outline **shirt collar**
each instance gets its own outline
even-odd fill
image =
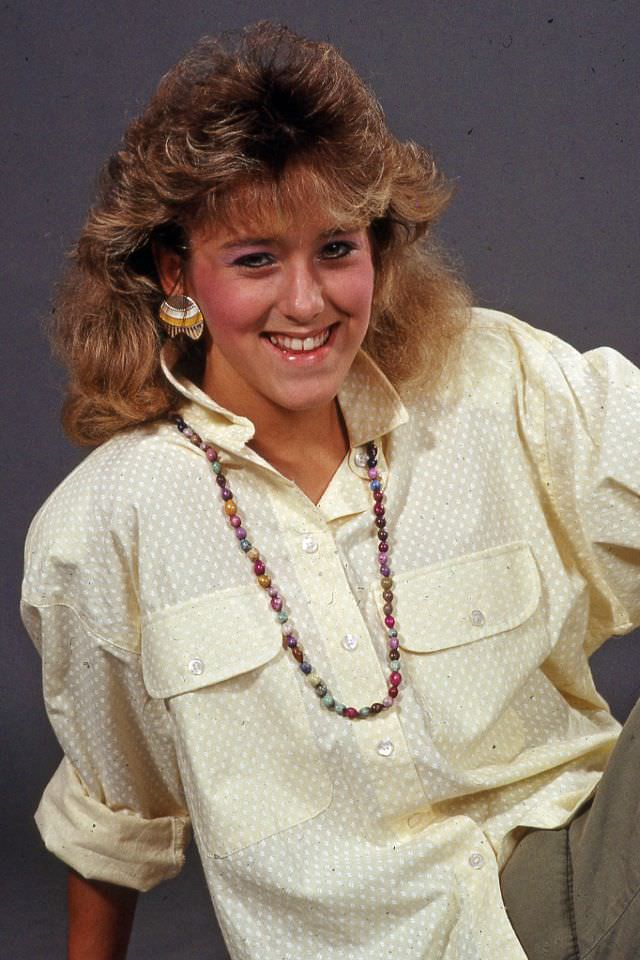
[[[351,449],[383,436],[408,420],[408,413],[396,390],[375,363],[364,351],[360,349],[338,395],[340,406],[347,430]],[[179,356],[174,345],[168,340],[162,347],[160,358],[161,368],[168,381],[187,401],[181,412],[184,418],[194,429],[208,440],[231,452],[240,453],[255,434],[254,424],[248,418],[240,416],[223,407],[179,371]]]

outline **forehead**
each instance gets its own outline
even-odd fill
[[[305,170],[290,173],[276,180],[245,181],[217,196],[211,196],[196,224],[196,229],[219,230],[227,234],[261,237],[271,237],[281,235],[311,223],[321,232],[367,226],[371,219],[363,208],[363,203],[335,186],[332,190],[324,177],[316,175],[313,171]]]

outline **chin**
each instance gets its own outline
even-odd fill
[[[274,398],[274,402],[280,407],[293,413],[297,413],[310,412],[316,410],[320,410],[326,407],[335,400],[338,390],[332,391],[304,395],[297,393],[293,395],[289,394],[283,397],[278,398]]]

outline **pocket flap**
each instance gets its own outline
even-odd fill
[[[152,697],[165,698],[211,685],[260,667],[282,651],[282,638],[279,626],[270,616],[269,600],[261,590],[240,587],[211,593],[163,611],[142,624],[142,668],[146,687]]]
[[[394,585],[400,646],[410,651],[427,653],[468,643],[509,630],[525,622],[536,610],[540,597],[540,580],[536,564],[529,545],[524,542],[515,542],[461,557],[409,574],[394,576]],[[377,590],[376,600],[381,608],[382,603]]]

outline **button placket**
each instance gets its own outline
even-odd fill
[[[392,709],[372,719],[356,723],[352,728],[357,740],[362,762],[369,769],[371,778],[376,790],[377,810],[380,815],[394,819],[398,825],[396,830],[402,833],[399,818],[405,823],[408,809],[423,807],[426,800],[423,787],[418,775],[406,742],[399,717]]]
[[[381,700],[386,692],[386,677],[380,660],[369,635],[368,628],[349,585],[339,552],[321,547],[322,561],[316,574],[308,577],[304,575],[308,567],[306,561],[299,572],[309,599],[309,609],[317,624],[319,633],[324,639],[325,650],[333,677],[332,691],[334,696],[347,705],[360,708]]]
[[[301,565],[298,575],[307,598],[309,612],[317,626],[317,632],[322,641],[332,676],[326,675],[333,695],[345,704],[359,708],[381,700],[386,694],[386,676],[383,655],[378,653],[369,633],[369,629],[354,595],[337,548],[329,549],[327,532],[319,533],[312,522],[306,527],[294,527],[299,543],[308,535],[319,541],[322,561],[317,573],[313,575],[308,561],[319,559],[311,554]],[[397,814],[397,804],[402,796],[402,805],[406,811],[406,797],[415,795],[415,807],[423,804],[425,798],[398,719],[389,717],[390,710],[384,713],[349,725],[349,732],[356,736],[362,762],[370,769],[373,777],[385,767],[391,775],[397,761],[402,765],[402,786],[394,792],[395,800],[384,804],[383,813]],[[385,774],[379,787],[381,800],[389,792]]]
[[[330,521],[321,529],[312,516],[304,527],[284,507],[283,520],[296,539],[287,537],[289,550],[301,559],[297,574],[307,602],[309,613],[315,624],[319,645],[323,646],[328,668],[326,678],[334,696],[344,703],[359,708],[381,700],[386,692],[385,660],[381,650],[379,654],[350,584],[337,548],[329,546]],[[343,735],[355,738],[360,762],[370,778],[375,791],[376,815],[396,821],[400,816],[406,820],[407,810],[422,808],[427,800],[407,744],[396,707],[377,715],[349,724]],[[314,555],[300,550],[301,537],[310,532],[318,541],[321,548]],[[342,641],[348,633],[357,636],[359,641],[353,649],[346,650]],[[393,751],[388,755],[378,752],[377,747],[382,741],[390,741]],[[373,629],[380,629],[383,642],[383,626],[377,619]],[[369,492],[363,486],[363,493],[369,505]],[[337,719],[327,716],[327,722]],[[319,647],[316,655],[320,664]]]
[[[300,598],[315,626],[314,635],[306,638],[301,629],[300,635],[303,645],[307,639],[310,658],[329,687],[335,699],[357,709],[380,700],[385,694],[385,676],[369,638],[368,629],[347,580],[341,557],[330,533],[330,523],[311,516],[302,523],[285,508],[283,514],[288,550],[299,558],[296,574],[301,587]],[[293,593],[290,614],[295,627],[299,601],[294,604]],[[311,538],[318,547],[314,552],[302,549],[302,544],[314,548],[306,538]]]

